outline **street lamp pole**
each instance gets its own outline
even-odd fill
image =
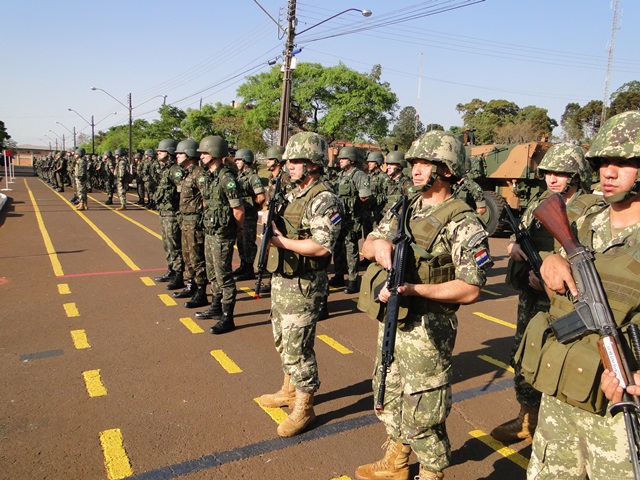
[[[79,113],[75,110],[71,108],[67,109],[75,113],[81,118],[89,125],[91,126],[92,130],[92,155],[95,154],[95,142],[94,129],[95,125],[94,121],[94,117],[92,114],[91,118],[91,122],[90,122],[86,119]],[[74,144],[75,142],[75,136],[74,138]]]
[[[76,143],[76,129],[74,125],[73,130],[72,132],[70,129],[60,122],[55,122],[58,124],[62,126],[73,135],[73,146],[74,150],[75,150],[77,146]]]
[[[62,141],[62,150],[65,150],[65,141],[64,132],[61,138],[55,131],[54,131],[50,129],[49,131],[55,135],[56,135],[56,137],[61,139]],[[56,141],[56,149],[57,147],[57,139]]]

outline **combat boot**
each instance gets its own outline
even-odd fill
[[[116,208],[116,211],[122,211],[127,209],[126,205],[124,204],[123,203],[120,207]]]
[[[81,202],[78,202],[75,208],[77,210],[87,210],[86,206],[86,202],[85,202],[79,201]]]
[[[261,396],[259,400],[261,404],[266,407],[275,408],[287,406],[290,408],[294,407],[296,396],[296,389],[294,384],[290,380],[290,376],[285,373],[283,384],[279,391],[278,391],[273,394],[266,394]]]
[[[195,318],[203,320],[207,319],[222,320],[222,314],[221,297],[213,297],[210,307],[206,310],[202,312],[195,312]]]
[[[187,308],[197,308],[205,306],[208,304],[207,296],[206,291],[206,283],[201,285],[196,285],[196,289],[194,294],[191,299],[183,304]]]
[[[196,292],[196,285],[194,281],[189,279],[184,289],[179,292],[174,292],[172,295],[173,298],[185,298],[192,297]]]
[[[241,261],[240,266],[231,272],[233,276],[239,275],[244,272],[244,271],[246,268],[245,262]]]
[[[235,330],[235,325],[233,315],[234,307],[234,304],[222,304],[222,319],[210,328],[210,333],[218,335],[218,334],[222,334]]]
[[[240,272],[236,277],[236,281],[239,281],[252,280],[256,278],[255,273],[252,266],[248,264],[245,267],[244,271]]]
[[[359,292],[359,287],[357,279],[356,281],[348,281],[348,283],[344,291],[345,294],[354,294]]]
[[[509,444],[518,442],[525,440],[531,442],[537,426],[539,406],[532,406],[521,404],[520,412],[517,418],[495,428],[491,431],[491,436],[504,444]]]
[[[185,287],[183,275],[183,271],[174,271],[174,276],[170,283],[165,287],[169,290],[175,290],[180,289]]]
[[[292,412],[277,428],[277,434],[282,437],[291,437],[300,433],[315,420],[316,417],[313,408],[314,393],[309,393],[296,389],[295,393],[296,397]]]
[[[89,210],[88,202],[86,200],[83,204],[83,209],[85,210]]]
[[[154,281],[163,283],[164,282],[170,282],[173,280],[175,273],[173,269],[169,268],[166,273],[159,277],[154,278]]]
[[[323,296],[320,302],[319,311],[319,320],[325,320],[325,319],[329,318],[328,307],[328,300],[327,296]]]
[[[341,275],[337,274],[332,277],[332,279],[328,281],[328,285],[331,287],[341,287],[345,286],[345,284],[344,275]]]
[[[105,201],[105,205],[111,205],[113,204],[112,197],[113,196],[108,196],[107,200]]]
[[[420,467],[419,475],[414,478],[414,480],[440,480],[444,479],[444,473],[440,472],[432,472],[425,469],[421,466]]]
[[[69,203],[75,204],[77,203],[78,199],[77,195],[74,195],[69,201],[71,202]]]
[[[384,457],[380,460],[371,464],[359,466],[356,470],[355,474],[357,480],[409,480],[409,457],[411,453],[411,447],[389,438],[385,443],[382,448],[386,450]]]

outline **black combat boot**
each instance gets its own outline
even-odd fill
[[[194,294],[191,299],[183,304],[187,308],[197,308],[205,306],[208,304],[207,296],[206,291],[206,284],[198,285],[196,283],[196,290]]]
[[[222,305],[222,318],[220,321],[210,328],[210,333],[215,334],[221,334],[229,332],[235,330],[234,317],[233,319],[234,303],[230,304],[226,304]]]
[[[69,201],[71,202],[69,203],[76,204],[79,200],[77,195],[74,195]]]
[[[252,280],[256,278],[255,273],[253,269],[253,266],[249,264],[245,264],[245,268],[241,273],[237,274],[236,281],[239,281]]]
[[[112,197],[110,194],[105,202],[105,205],[111,205],[113,204]]]
[[[165,287],[169,290],[175,290],[180,289],[185,287],[183,276],[183,272],[179,271],[178,272],[174,272],[174,276],[170,283]]]
[[[174,279],[175,273],[173,269],[169,268],[166,273],[159,277],[154,278],[154,281],[159,282],[170,282]]]
[[[241,261],[240,266],[234,270],[232,271],[232,275],[236,276],[237,275],[241,275],[239,274],[243,273],[246,268],[246,267],[245,263]]]
[[[327,296],[323,296],[320,303],[319,312],[319,320],[324,320],[328,318],[329,318],[328,307],[327,303],[328,299]]]
[[[187,298],[192,297],[196,293],[197,287],[194,281],[192,280],[188,280],[186,287],[182,290],[178,292],[175,292],[171,295],[175,298]]]
[[[202,312],[195,312],[195,318],[203,320],[207,319],[222,320],[222,314],[221,297],[213,297],[210,305],[208,309]]]
[[[336,274],[330,281],[329,279],[328,285],[331,287],[340,287],[345,286],[345,284],[344,275],[338,274]]]
[[[356,281],[348,281],[348,283],[344,291],[345,294],[354,294],[359,292],[359,287],[357,279]]]

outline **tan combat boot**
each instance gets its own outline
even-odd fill
[[[75,208],[77,210],[85,210],[85,206],[84,202],[80,201]]]
[[[444,473],[440,472],[432,472],[425,469],[421,466],[420,467],[420,471],[418,476],[414,477],[414,480],[440,480],[444,479]]]
[[[296,389],[294,385],[290,380],[290,376],[285,374],[283,384],[279,391],[273,394],[262,395],[259,400],[261,404],[266,407],[275,408],[286,406],[293,408],[296,397]]]
[[[84,202],[83,206],[84,208],[84,210],[89,210],[88,202]]]
[[[493,429],[491,436],[505,444],[515,443],[524,440],[531,442],[537,426],[539,407],[521,404],[521,408],[517,418]]]
[[[120,211],[128,209],[126,207],[126,205],[121,205],[120,207],[116,208],[116,211]]]
[[[375,463],[359,466],[355,473],[357,480],[409,480],[409,467],[408,462],[411,451],[411,447],[389,438],[381,448],[386,449],[384,457]]]
[[[313,403],[314,393],[307,393],[296,389],[295,395],[296,395],[292,413],[277,427],[277,434],[282,437],[289,437],[294,436],[301,432],[316,419],[313,407]]]

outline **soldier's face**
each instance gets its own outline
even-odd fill
[[[339,160],[340,168],[342,169],[346,169],[350,165],[350,161],[349,158],[340,158]]]
[[[424,159],[414,159],[412,166],[412,177],[414,185],[425,185],[428,181],[432,174],[436,168],[436,164]]]
[[[186,153],[177,153],[176,156],[178,164],[182,165],[182,164],[186,162],[188,158]]]
[[[290,159],[287,164],[291,178],[294,180],[300,180],[304,176],[305,172],[311,170],[314,164],[303,159]]]
[[[238,170],[242,171],[245,165],[245,161],[239,158],[235,158],[234,161]]]
[[[204,152],[200,155],[201,162],[206,166],[211,162],[212,158],[213,158],[211,154]]]
[[[157,155],[158,160],[162,161],[166,159],[168,156],[168,152],[164,151],[159,151],[158,150]]]
[[[377,167],[377,163],[375,162],[368,162],[368,168],[369,172],[373,172],[375,171]]]
[[[572,176],[571,174],[556,172],[545,172],[545,182],[548,189],[555,193],[562,193],[570,182]]]
[[[610,159],[602,159],[599,170],[600,174],[601,187],[604,195],[606,197],[629,191],[635,183],[637,177],[639,164],[637,160],[617,158]]]

